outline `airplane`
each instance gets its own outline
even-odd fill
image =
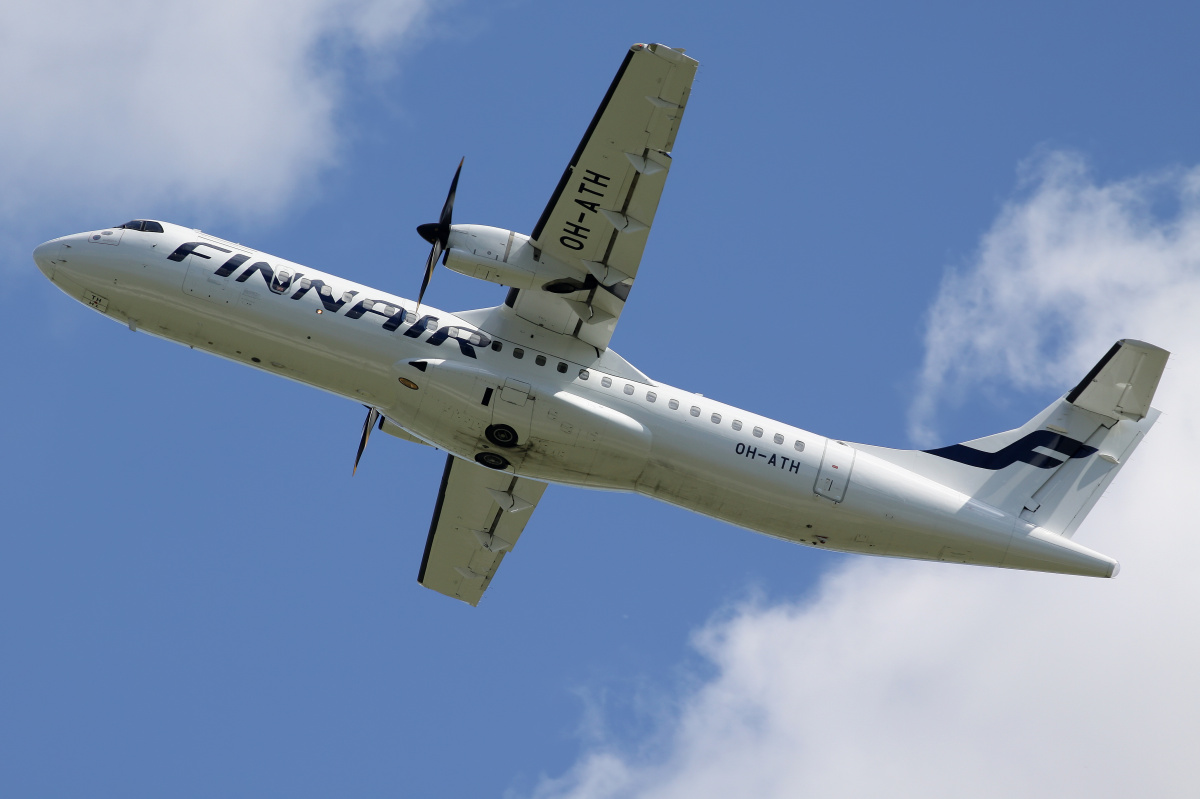
[[[1100,577],[1116,576],[1118,562],[1074,541],[1075,531],[1160,415],[1151,403],[1170,353],[1132,338],[1118,341],[1072,389],[1018,429],[930,450],[900,450],[835,440],[658,382],[619,356],[609,345],[633,285],[673,157],[672,152],[697,68],[696,59],[661,44],[634,44],[625,58],[531,234],[451,221],[461,162],[438,221],[417,228],[432,246],[416,302],[175,224],[148,219],[47,241],[32,253],[36,265],[64,293],[126,326],[341,395],[368,407],[354,470],[374,429],[448,453],[417,580],[426,587],[477,606],[505,556],[513,550],[548,484],[637,493],[790,542],[846,552]],[[451,270],[509,288],[504,301],[495,307],[451,313],[423,305],[423,297],[438,260]]]

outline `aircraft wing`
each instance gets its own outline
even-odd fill
[[[451,456],[447,460],[418,578],[419,582],[426,587],[476,606],[490,583],[506,552],[511,551],[546,488],[546,484],[488,468]]]
[[[600,349],[606,349],[635,278],[672,161],[671,153],[698,64],[680,51],[657,44],[632,46],[531,235],[531,241],[539,258],[561,262],[583,279],[550,291],[522,290],[509,303],[519,316],[551,330],[576,337]]]

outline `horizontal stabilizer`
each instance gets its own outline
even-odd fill
[[[1117,342],[1076,387],[1067,395],[1066,400],[1077,407],[1117,420],[1127,419],[1138,421],[1147,415],[1169,355],[1166,350],[1140,341],[1126,339]]]

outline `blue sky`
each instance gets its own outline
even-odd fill
[[[874,772],[930,795],[1031,795],[1089,783],[1104,762],[1115,785],[1154,762],[1159,795],[1183,795],[1197,768],[1171,756],[1197,744],[1184,677],[1200,663],[1186,626],[1197,594],[1187,574],[1186,446],[1197,434],[1183,412],[1196,385],[1190,308],[1197,294],[1200,110],[1188,89],[1200,65],[1190,4],[968,4],[562,3],[327,0],[102,5],[64,1],[1,13],[0,237],[9,363],[0,464],[7,510],[0,551],[0,793],[13,796],[407,795],[642,796],[829,793],[870,795]],[[478,609],[421,589],[414,581],[442,467],[441,454],[377,435],[351,480],[362,407],[119,327],[64,297],[35,270],[28,253],[47,238],[140,217],[168,219],[403,295],[416,293],[427,247],[413,229],[436,216],[458,159],[466,156],[455,219],[529,232],[628,46],[641,40],[685,47],[701,64],[642,271],[612,347],[654,378],[844,440],[910,447],[918,433],[948,444],[1019,425],[1073,384],[1117,336],[1145,337],[1176,351],[1158,403],[1169,413],[1079,537],[1126,563],[1113,583],[859,559],[794,547],[638,497],[552,488]],[[426,300],[450,311],[498,304],[504,290],[439,270]],[[1057,759],[1014,766],[998,737],[1067,747]],[[1069,691],[1052,690],[1037,668],[1046,662],[1088,665]],[[962,774],[938,757],[899,757],[916,746],[953,754]],[[1009,660],[972,659],[998,645]]]

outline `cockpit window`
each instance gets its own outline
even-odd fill
[[[120,229],[134,230],[148,232],[163,233],[164,229],[160,223],[154,221],[142,220],[133,220],[117,227]]]

